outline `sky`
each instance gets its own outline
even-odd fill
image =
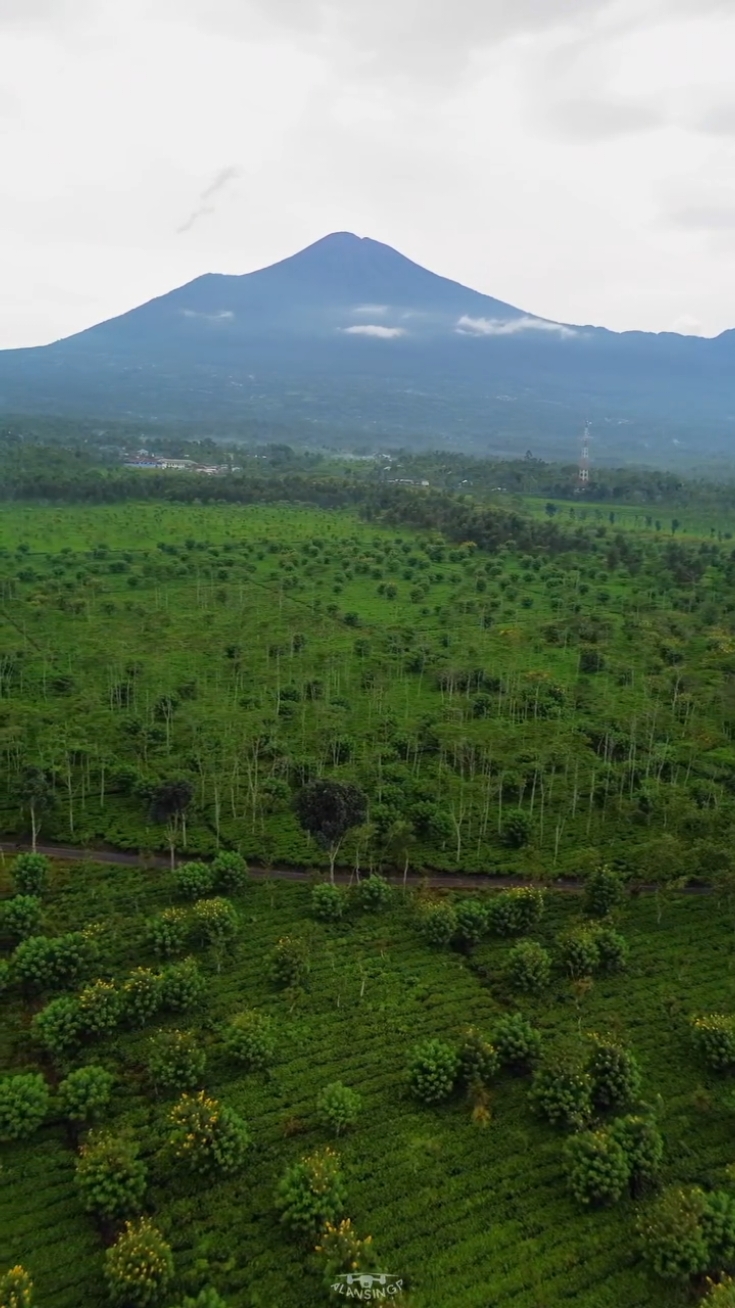
[[[0,0],[0,349],[46,343],[119,313],[207,272],[246,273],[287,256],[331,231],[347,230],[388,243],[428,268],[540,316],[567,323],[712,335],[735,326],[735,9],[734,0],[124,0]]]

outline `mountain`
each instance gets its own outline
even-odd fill
[[[385,244],[338,232],[269,267],[243,276],[208,274],[124,314],[48,346],[0,352],[0,412],[53,413],[139,420],[147,428],[158,422],[192,422],[203,432],[288,432],[293,439],[458,447],[478,452],[523,453],[528,446],[546,457],[575,457],[581,425],[591,419],[597,457],[665,462],[676,456],[735,450],[735,331],[710,340],[673,334],[615,333],[597,327],[551,322],[427,271]]]

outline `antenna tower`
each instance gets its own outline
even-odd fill
[[[589,482],[590,466],[590,456],[589,452],[590,436],[590,425],[588,421],[585,425],[584,432],[581,441],[581,446],[578,473],[579,489],[585,489]]]

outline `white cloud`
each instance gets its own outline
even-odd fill
[[[225,310],[210,313],[188,309],[182,309],[182,315],[187,318],[197,318],[213,322],[227,321],[234,319],[235,315],[233,311]]]
[[[372,316],[383,315],[387,313],[390,306],[377,304],[366,304],[355,306],[352,311],[354,315],[368,315]]]
[[[459,334],[478,336],[502,336],[534,331],[553,333],[565,339],[579,335],[576,330],[561,324],[524,315],[520,317],[507,320],[478,318],[463,315],[456,324],[455,331]]]
[[[384,339],[392,339],[406,335],[405,329],[396,327],[387,327],[383,325],[373,324],[364,324],[359,325],[355,325],[342,329],[345,334],[356,335],[360,335]]]
[[[700,336],[703,332],[703,325],[699,319],[687,313],[684,313],[677,316],[674,320],[670,329],[672,332],[684,335],[691,335]]]

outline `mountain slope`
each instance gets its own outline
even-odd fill
[[[530,444],[541,453],[570,455],[581,423],[588,417],[603,428],[610,457],[663,458],[674,442],[697,449],[728,450],[735,427],[735,331],[711,341],[668,334],[623,333],[549,322],[425,270],[385,244],[338,232],[268,268],[241,276],[207,275],[109,321],[43,348],[0,352],[0,411],[71,413],[199,422],[211,430],[271,422],[312,440],[350,435],[404,442],[515,450]]]

